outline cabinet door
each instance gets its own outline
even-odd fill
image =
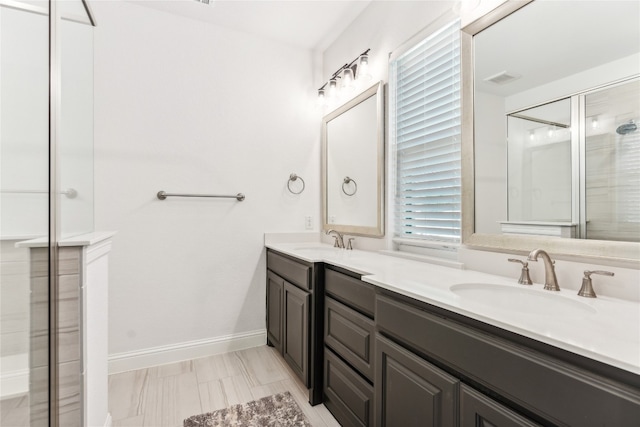
[[[527,427],[540,426],[532,422],[480,393],[463,384],[461,388],[460,407],[460,427]]]
[[[285,359],[293,370],[302,380],[307,388],[309,384],[309,322],[310,294],[284,280],[284,332],[283,355]]]
[[[414,354],[383,337],[376,337],[376,379],[375,383],[376,415],[376,427],[386,426],[390,427],[401,426],[405,427],[416,426],[425,427],[456,426],[458,421],[458,402],[459,380],[453,377]]]
[[[269,271],[267,277],[267,333],[269,342],[282,354],[282,344],[283,326],[282,317],[284,282],[284,280],[275,274]]]

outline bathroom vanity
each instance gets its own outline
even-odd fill
[[[273,251],[267,251],[267,336],[268,344],[276,348],[309,391],[309,402],[314,405],[321,402],[321,357],[318,353],[321,349],[322,343],[318,325],[321,325],[322,265],[298,259]]]
[[[605,297],[589,299],[579,297],[572,291],[550,292],[535,284],[531,287],[518,286],[516,280],[477,272],[460,270],[369,252],[340,250],[324,245],[268,244],[268,306],[269,340],[275,346],[281,345],[271,331],[271,319],[277,317],[279,301],[284,300],[274,284],[274,259],[283,259],[310,268],[316,281],[309,291],[316,299],[308,314],[316,323],[308,325],[307,362],[316,379],[321,371],[322,401],[343,426],[397,426],[401,425],[466,426],[488,425],[505,426],[559,425],[574,426],[632,426],[640,421],[640,312],[638,303]],[[291,366],[291,357],[284,357]]]

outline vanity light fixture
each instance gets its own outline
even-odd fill
[[[338,95],[339,87],[338,89],[337,79],[342,79],[342,89],[355,90],[357,81],[361,80],[366,81],[371,80],[372,78],[369,68],[368,56],[370,49],[367,49],[352,61],[344,65],[334,72],[328,81],[323,84],[318,90],[318,94],[319,102],[326,102],[327,97],[326,88],[328,84],[328,98],[335,99]]]

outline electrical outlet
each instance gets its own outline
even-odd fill
[[[334,224],[335,224],[336,220],[336,217],[334,216],[330,216],[329,221],[329,223]]]
[[[309,230],[313,229],[313,217],[311,216],[306,216],[305,219],[305,229]]]

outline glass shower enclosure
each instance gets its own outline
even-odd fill
[[[640,79],[633,78],[599,87],[589,91],[516,112],[507,114],[508,153],[508,222],[527,224],[538,234],[543,234],[545,229],[561,237],[616,241],[640,242],[640,131]]]
[[[59,310],[68,296],[59,294],[57,245],[65,238],[93,231],[93,18],[87,5],[81,0],[55,2],[0,0],[0,417],[0,424],[14,426],[82,425],[82,409],[80,404],[72,405],[62,386],[61,373],[74,367],[65,365],[64,342],[80,339],[79,331],[66,329]]]

